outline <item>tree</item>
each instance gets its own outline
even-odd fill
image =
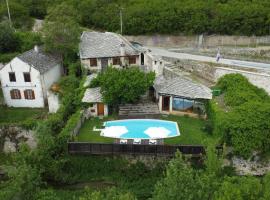
[[[221,164],[222,164],[220,159],[218,158],[215,146],[214,144],[211,144],[207,146],[206,153],[206,162],[205,160],[207,172],[210,174],[218,175],[220,173],[221,169]]]
[[[79,25],[74,17],[74,15],[69,13],[69,11],[73,14],[72,9],[67,3],[62,3],[49,11],[48,16],[46,17],[43,29],[45,50],[58,54],[67,59],[74,57],[78,51],[78,46],[80,39],[80,29]]]
[[[27,146],[22,146],[19,153],[16,153],[14,159],[15,161],[12,166],[5,166],[5,170],[7,171],[8,175],[8,181],[3,183],[3,185],[0,184],[0,199],[10,200],[17,199],[24,199],[28,200],[33,199],[33,197],[39,189],[42,184],[41,176],[40,174],[40,170],[33,165],[31,165],[26,161],[31,158],[30,157],[31,155]]]
[[[203,199],[199,197],[200,190],[198,186],[198,178],[190,166],[185,163],[180,152],[177,152],[175,158],[170,161],[167,167],[165,175],[165,178],[160,181],[156,184],[155,190],[153,196],[153,200],[177,200],[186,199],[190,200],[194,199]]]
[[[149,89],[149,87],[153,85],[155,74],[151,72],[152,73],[145,73],[140,71],[138,67],[132,67],[127,69],[123,69],[123,70],[110,67],[104,72],[99,74],[96,79],[94,79],[91,85],[93,87],[101,86],[101,92],[103,97],[103,101],[108,104],[116,106],[123,103],[132,103],[137,101],[140,97],[142,95]]]
[[[118,191],[117,190],[116,188],[112,188],[105,191],[106,192],[94,191],[94,192],[88,189],[86,189],[86,191],[84,195],[79,198],[79,200],[109,200],[113,199],[118,200],[136,200],[136,199],[132,194],[128,193],[122,193]]]
[[[15,51],[17,50],[18,41],[16,36],[15,35],[14,29],[10,27],[9,23],[7,21],[3,21],[5,22],[0,23],[0,53],[5,53]]]
[[[213,199],[220,200],[244,200],[248,199],[251,200],[255,200],[260,199],[260,198],[262,194],[262,184],[261,184],[259,179],[252,177],[226,177],[218,191],[215,194],[215,198]]]

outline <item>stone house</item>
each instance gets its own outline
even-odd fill
[[[108,105],[103,103],[102,99],[102,95],[100,92],[100,87],[95,87],[97,88],[90,88],[86,89],[85,93],[84,94],[84,98],[83,96],[82,102],[89,104],[89,106],[88,110],[89,116],[108,116]]]
[[[40,108],[45,107],[48,103],[47,95],[51,85],[59,80],[62,74],[62,64],[61,59],[55,56],[44,53],[44,51],[35,46],[35,48],[19,55],[13,59],[0,70],[0,77],[3,93],[5,104],[10,107],[31,107]]]
[[[84,32],[81,36],[81,41],[79,47],[79,54],[82,66],[83,66],[90,72],[99,72],[105,69],[109,66],[117,67],[122,68],[134,65],[144,65],[144,56],[142,52],[123,37],[118,34],[110,32]]]
[[[155,93],[155,97],[159,107],[160,112],[164,114],[172,114],[187,115],[195,117],[201,115],[205,115],[205,105],[206,101],[212,99],[212,93],[210,89],[203,85],[194,82],[184,77],[166,78],[164,76],[160,76],[155,79],[154,85]]]

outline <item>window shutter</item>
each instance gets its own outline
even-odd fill
[[[28,95],[27,90],[24,90],[24,95],[25,99],[28,99]]]
[[[14,90],[11,90],[10,93],[11,99],[15,99]]]
[[[21,95],[20,90],[16,90],[18,94],[18,99],[21,99]]]
[[[35,99],[35,95],[34,90],[30,90],[32,91],[32,99]]]

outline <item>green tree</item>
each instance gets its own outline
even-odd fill
[[[78,46],[80,39],[80,29],[79,25],[74,17],[72,10],[72,7],[65,3],[62,3],[54,8],[50,9],[47,17],[46,17],[43,29],[44,37],[44,41],[45,49],[50,52],[61,55],[63,58],[67,59],[74,58],[74,57],[78,51]]]
[[[18,48],[18,42],[19,44],[17,37],[15,35],[14,29],[10,27],[9,23],[7,21],[3,21],[5,22],[0,23],[0,53],[4,53],[16,51]]]
[[[79,198],[79,200],[112,200],[110,199],[119,200],[136,200],[136,199],[132,194],[128,193],[122,193],[118,191],[117,190],[116,188],[112,188],[102,192],[98,191],[92,191],[88,189],[86,189],[86,191],[84,195]]]
[[[103,101],[108,104],[117,106],[122,103],[129,103],[136,102],[140,97],[142,95],[146,92],[153,83],[155,75],[154,73],[145,73],[139,70],[138,67],[132,67],[127,69],[123,69],[123,70],[110,67],[104,72],[99,74],[96,79],[94,79],[91,86],[93,87],[100,86],[101,88],[101,92],[103,96]]]
[[[244,200],[248,199],[251,200],[255,200],[260,199],[260,198],[262,194],[262,184],[261,184],[259,179],[252,177],[226,177],[218,191],[215,194],[215,198],[213,199],[222,200]]]

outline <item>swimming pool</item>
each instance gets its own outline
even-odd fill
[[[122,120],[108,121],[104,123],[105,128],[101,131],[101,135],[107,137],[126,139],[158,139],[162,138],[175,137],[180,135],[180,131],[179,131],[177,123],[175,122],[163,120],[145,119],[129,119],[127,120]]]

